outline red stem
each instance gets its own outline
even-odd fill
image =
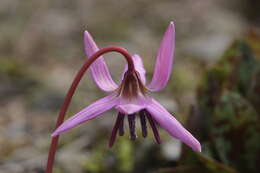
[[[84,64],[78,72],[71,85],[68,91],[63,104],[60,110],[60,111],[56,124],[56,128],[60,126],[63,122],[70,103],[76,89],[81,79],[87,70],[93,62],[103,54],[110,52],[117,52],[122,54],[125,58],[128,64],[128,70],[132,71],[133,69],[134,71],[134,64],[131,56],[128,52],[128,51],[123,48],[114,46],[110,46],[99,50],[88,59],[86,60]],[[48,160],[47,162],[46,173],[52,173],[53,165],[55,159],[55,155],[57,148],[58,144],[59,136],[57,136],[52,138],[51,145],[49,151]]]

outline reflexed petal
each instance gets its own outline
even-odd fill
[[[129,100],[122,98],[120,99],[120,103],[115,107],[118,111],[124,114],[132,114],[138,112],[143,109],[147,106],[147,104],[146,100],[148,100],[143,96],[141,96],[133,100]]]
[[[110,91],[114,91],[117,87],[117,85],[113,80],[111,76],[107,66],[103,57],[99,57],[91,66],[91,71],[92,77],[99,88],[103,90],[108,92]],[[92,55],[99,50],[99,49],[91,36],[87,31],[85,31],[84,36],[85,51],[88,58],[92,57],[90,56]]]
[[[87,107],[82,110],[78,113],[71,117],[58,127],[52,135],[52,136],[56,136],[78,125],[84,122],[94,118],[103,113],[114,107],[119,101],[119,98],[114,95],[109,95],[93,103]]]
[[[161,44],[157,54],[157,58],[153,76],[152,80],[148,87],[152,90],[155,91],[157,91],[165,87],[169,79],[172,68],[174,51],[175,41],[175,30],[173,22],[171,22],[161,42]]]
[[[136,54],[132,56],[134,63],[136,71],[138,71],[138,72],[140,76],[140,78],[144,85],[146,81],[145,74],[146,72],[144,68],[143,62],[140,56]]]
[[[163,128],[174,137],[180,140],[189,146],[194,150],[197,151],[201,151],[201,146],[197,139],[196,139],[171,115],[166,109],[153,99],[152,99],[150,104],[146,107],[147,110],[157,122]]]
[[[133,59],[135,68],[138,73],[139,73],[141,81],[143,82],[144,85],[146,81],[145,74],[146,72],[144,68],[143,62],[141,58],[138,54],[134,54],[132,57]],[[122,78],[123,80],[124,74],[127,70],[128,69],[128,65],[126,65],[124,69],[124,73],[123,71],[121,79]]]

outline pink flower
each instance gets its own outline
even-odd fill
[[[137,114],[139,114],[142,128],[142,134],[145,138],[147,134],[146,117],[150,124],[157,142],[160,143],[160,137],[156,125],[158,124],[168,132],[172,136],[182,141],[196,151],[201,151],[201,147],[199,142],[161,105],[149,95],[149,91],[158,91],[162,89],[166,86],[169,79],[172,68],[175,42],[175,31],[174,24],[170,23],[164,36],[157,54],[157,58],[154,72],[152,80],[148,85],[146,85],[145,72],[142,61],[139,55],[133,55],[132,58],[134,62],[135,70],[129,70],[125,68],[120,85],[117,85],[113,80],[104,59],[101,57],[94,62],[91,66],[91,70],[92,78],[100,89],[108,93],[108,96],[98,100],[68,119],[56,129],[52,135],[54,137],[82,123],[101,115],[105,112],[113,108],[115,108],[118,112],[117,120],[113,129],[109,144],[111,147],[116,139],[117,133],[122,136],[124,133],[124,117],[127,116],[130,130],[130,138],[134,140],[136,138],[135,127],[135,118]],[[84,36],[86,54],[89,57],[99,50],[93,39],[89,33],[86,30]]]

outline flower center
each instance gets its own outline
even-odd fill
[[[118,95],[119,95],[127,99],[131,99],[136,97],[141,94],[141,95],[145,95],[148,89],[145,87],[140,79],[139,73],[137,71],[133,70],[129,70],[125,72],[124,77],[121,84],[120,85],[118,91]]]

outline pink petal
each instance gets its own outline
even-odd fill
[[[92,77],[94,80],[97,86],[101,89],[108,92],[113,91],[118,87],[116,83],[113,80],[111,76],[105,61],[103,57],[99,57],[91,66],[91,71]],[[87,31],[85,31],[84,36],[85,51],[88,58],[92,57],[90,56],[92,55],[99,50],[99,49],[91,36]]]
[[[122,98],[120,98],[120,102],[119,103],[115,108],[120,112],[124,114],[129,114],[127,115],[132,114],[138,112],[143,109],[147,106],[147,102],[145,101],[148,99],[143,96],[141,96],[133,100],[129,100]]]
[[[119,101],[119,98],[114,95],[109,95],[93,103],[87,107],[82,110],[78,113],[71,117],[62,124],[53,132],[52,137],[56,136],[78,125],[84,122],[94,118],[103,113],[114,107]]]
[[[170,113],[161,105],[156,101],[153,99],[151,99],[151,103],[147,106],[147,110],[158,123],[163,128],[174,137],[180,140],[189,146],[194,150],[197,151],[201,151],[201,146],[197,139],[192,136],[191,133],[186,130]]]
[[[144,68],[143,62],[141,58],[138,54],[134,54],[132,57],[133,59],[135,68],[138,73],[139,73],[141,81],[143,82],[144,85],[146,81],[145,74],[146,72]],[[125,71],[126,72],[128,68],[127,64],[124,69],[124,73],[123,71],[121,78],[123,79]]]
[[[169,79],[172,68],[174,51],[175,41],[175,28],[173,22],[171,22],[168,27],[166,33],[165,33],[159,49],[157,54],[157,58],[153,76],[152,80],[148,87],[152,90],[155,91],[157,91],[165,87]]]

